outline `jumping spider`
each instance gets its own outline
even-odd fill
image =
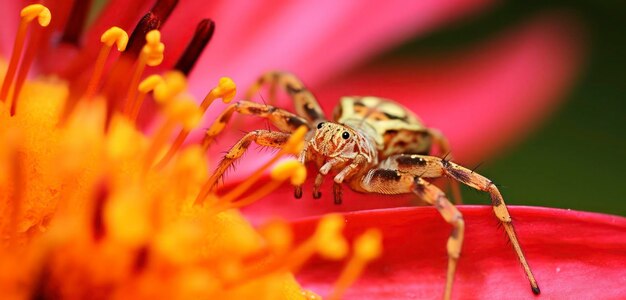
[[[471,170],[456,164],[445,158],[429,155],[433,144],[437,145],[441,153],[449,153],[447,140],[438,131],[425,127],[417,116],[401,105],[390,100],[374,97],[343,97],[333,113],[332,121],[327,118],[312,93],[292,74],[280,72],[269,72],[259,78],[248,92],[248,99],[264,85],[269,85],[272,92],[278,87],[286,91],[294,102],[296,114],[268,105],[247,101],[240,101],[228,106],[206,133],[205,141],[210,141],[223,130],[234,112],[265,118],[281,131],[257,130],[248,133],[228,151],[210,180],[215,183],[234,162],[242,156],[252,142],[265,146],[279,148],[286,143],[291,133],[303,125],[310,129],[305,139],[305,146],[298,158],[302,164],[314,164],[318,171],[313,188],[313,198],[320,198],[320,187],[326,174],[335,174],[333,187],[335,203],[340,203],[342,183],[346,183],[354,191],[366,193],[393,194],[413,193],[437,209],[445,221],[453,227],[447,243],[448,261],[447,281],[444,296],[447,300],[450,296],[457,263],[460,256],[465,226],[462,215],[441,190],[424,179],[445,176],[478,190],[489,193],[495,215],[501,222],[529,280],[534,293],[539,295],[539,288],[519,244],[507,207],[497,187],[487,178]],[[302,186],[295,187],[295,198],[302,197]]]

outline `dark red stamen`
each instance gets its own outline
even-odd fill
[[[148,32],[155,29],[159,29],[167,19],[175,8],[179,0],[158,0],[151,10],[145,15],[142,18],[138,23],[130,36],[128,45],[125,52],[123,52],[122,56],[136,58],[145,44],[145,37]]]
[[[194,36],[173,68],[176,69],[187,75],[189,75],[204,49],[213,36],[215,29],[215,23],[210,19],[203,19],[197,26]]]
[[[78,45],[81,36],[84,29],[88,14],[92,6],[93,0],[78,0],[73,2],[72,8],[65,27],[61,38],[61,42],[76,45]]]

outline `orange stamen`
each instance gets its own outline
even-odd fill
[[[11,85],[12,85],[23,48],[28,26],[36,17],[40,26],[45,27],[49,25],[51,18],[51,14],[47,7],[40,4],[34,4],[26,7],[20,13],[21,18],[16,37],[11,58],[9,64],[0,92],[0,100],[6,101]]]
[[[329,299],[340,299],[345,291],[358,277],[362,272],[366,264],[370,261],[380,256],[382,251],[381,241],[382,239],[382,235],[380,231],[376,229],[369,229],[355,240],[354,245],[354,254],[348,262],[342,272],[339,278],[335,283],[334,287]]]
[[[222,205],[218,204],[218,211],[235,208],[240,208],[251,204],[268,195],[282,185],[285,180],[291,179],[291,184],[295,186],[302,185],[306,178],[306,169],[299,161],[292,159],[279,163],[271,172],[270,174],[272,181],[255,191],[250,195],[234,202],[228,200],[233,198],[230,193],[223,197],[219,200]]]
[[[103,44],[95,63],[94,71],[86,89],[85,96],[86,99],[92,99],[96,94],[103,72],[106,62],[113,44],[116,44],[118,52],[122,52],[125,51],[129,38],[126,32],[118,27],[114,26],[103,33],[100,40]]]
[[[12,100],[10,106],[10,115],[12,116],[16,114],[17,103],[23,86],[26,80],[28,73],[36,55],[39,50],[39,46],[41,39],[41,30],[34,29],[31,34],[31,37],[24,54],[22,58],[22,62],[18,71],[17,76],[13,90],[12,97],[11,95]]]
[[[297,247],[289,251],[285,251],[285,255],[275,256],[268,262],[263,264],[260,268],[257,264],[253,268],[243,271],[241,275],[225,285],[228,289],[242,283],[248,282],[252,279],[261,277],[276,272],[290,271],[295,272],[311,257],[317,252],[325,258],[336,259],[341,259],[347,254],[348,248],[345,238],[340,234],[344,226],[344,218],[337,214],[330,214],[322,217],[313,236],[303,242]]]
[[[156,157],[167,141],[175,126],[180,123],[183,124],[183,128],[190,128],[196,126],[200,120],[200,114],[194,100],[190,98],[180,98],[170,102],[165,108],[167,118],[163,125],[158,129],[151,143],[145,156],[144,167],[144,173],[152,166]]]
[[[151,75],[145,79],[139,84],[138,89],[139,95],[136,100],[133,107],[128,115],[129,119],[134,122],[139,114],[139,111],[147,94],[155,89],[159,85],[163,84],[164,82],[163,78],[159,75]]]
[[[152,30],[146,34],[146,44],[143,48],[135,65],[127,94],[125,107],[123,111],[125,115],[129,116],[132,109],[135,105],[137,94],[137,88],[146,65],[151,66],[158,66],[163,60],[164,45],[160,40],[160,32],[157,30]]]
[[[236,94],[236,86],[230,78],[225,77],[220,79],[218,86],[210,91],[204,99],[200,106],[200,110],[203,115],[215,99],[222,98],[224,103],[230,103]],[[157,170],[163,168],[180,148],[190,132],[190,130],[181,129],[174,142],[165,155],[156,166]]]

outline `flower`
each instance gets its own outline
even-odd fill
[[[97,37],[113,24],[106,24],[114,19],[120,27],[129,28],[145,3],[112,0],[99,19],[82,34],[88,9],[78,0],[70,11],[68,2],[55,2],[51,8],[61,16],[48,25],[50,13],[36,5],[32,15],[43,26],[51,25],[50,32],[31,27],[20,66],[11,58],[6,77],[16,76],[13,91],[10,79],[5,81],[2,93],[2,139],[7,146],[2,154],[4,200],[2,204],[4,242],[7,246],[0,254],[4,265],[9,265],[0,276],[5,289],[18,296],[60,295],[70,297],[140,297],[196,297],[200,296],[237,297],[257,296],[260,288],[270,297],[316,296],[300,289],[290,273],[314,253],[336,259],[347,255],[347,244],[336,231],[341,220],[334,217],[320,221],[320,230],[298,246],[290,244],[284,226],[260,235],[232,208],[259,200],[259,191],[244,199],[237,187],[223,197],[210,196],[193,199],[204,176],[196,167],[205,163],[198,147],[189,147],[170,157],[171,165],[157,163],[168,137],[177,126],[182,128],[179,135],[183,139],[199,122],[201,114],[217,96],[210,94],[198,109],[176,72],[140,80],[146,68],[158,65],[167,70],[173,66],[187,75],[213,32],[210,21],[202,20],[190,44],[173,42],[170,56],[162,54],[169,38],[179,38],[193,31],[182,29],[197,24],[189,18],[179,22],[181,35],[167,33],[175,27],[163,26],[163,44],[159,27],[167,21],[178,1],[158,1],[150,14],[145,15],[130,38],[127,51],[120,56],[104,81],[100,82],[113,44],[122,52],[126,48],[124,35],[116,31],[114,40],[102,37],[103,47],[97,44]],[[432,3],[425,11],[423,4],[410,10],[386,5],[372,7],[401,13],[370,29],[370,34],[394,41],[479,6],[473,3],[463,6],[445,6]],[[371,46],[369,36],[339,34],[339,41],[347,41],[348,48],[330,40],[341,55],[328,55],[328,61],[304,67],[320,75],[327,73],[323,66],[338,65],[344,68],[378,49],[379,45]],[[341,273],[334,296],[339,296],[358,275],[365,263],[381,253],[376,241],[381,235],[375,231],[367,231],[364,237],[355,241],[354,257],[349,259],[347,271]],[[158,102],[159,113],[143,114],[162,118],[154,121],[156,132],[150,137],[136,130],[134,119],[142,106],[144,97],[151,91]],[[52,78],[26,80],[31,65],[45,74],[54,73],[69,81]],[[222,80],[215,89],[226,101],[234,96],[233,86]],[[188,17],[188,11],[202,4],[198,1],[183,7],[182,14],[173,13],[167,24]],[[249,77],[260,68],[251,61],[234,57],[235,64],[244,64]],[[402,26],[419,24],[400,34],[389,34],[389,25],[396,22]],[[192,79],[191,89],[199,95],[207,92],[196,75]],[[349,5],[337,7],[332,8],[359,18],[361,12]],[[61,44],[51,46],[46,43],[54,30],[61,32]],[[311,61],[301,58],[308,52],[289,51],[289,60]],[[350,50],[367,44],[367,51],[356,55]],[[26,257],[24,269],[10,262]],[[18,26],[17,41],[26,36],[22,26]],[[245,58],[255,48],[239,49]],[[428,18],[414,18],[425,13],[440,12]],[[15,3],[11,2],[3,12],[11,13]],[[294,171],[294,177],[301,181],[303,171]],[[256,179],[268,164],[249,177]],[[84,36],[85,46],[79,48],[80,36]],[[121,109],[126,118],[120,118],[115,109]],[[263,47],[257,47],[264,54],[272,52]],[[287,5],[287,12],[301,7]],[[270,178],[272,183],[288,178]],[[4,28],[16,28],[14,21]],[[291,23],[298,24],[294,18],[285,18]],[[157,295],[151,286],[160,286]],[[310,43],[323,44],[312,38]],[[253,61],[265,61],[256,56]]]
[[[622,266],[626,263],[626,218],[602,214],[547,208],[514,206],[509,208],[522,244],[541,288],[541,297],[570,299],[577,298],[617,299],[626,294],[625,278]],[[445,245],[450,229],[435,210],[427,207],[412,207],[345,213],[346,223],[345,233],[349,241],[353,239],[352,232],[359,233],[373,223],[384,233],[383,246],[385,250],[380,259],[372,263],[351,289],[346,294],[346,298],[373,299],[390,298],[397,299],[412,298],[425,299],[440,298],[445,282],[446,254]],[[535,299],[502,229],[498,227],[491,208],[482,206],[462,206],[461,210],[466,221],[466,235],[453,289],[453,299]],[[320,261],[310,261],[296,277],[303,284],[322,294],[330,288],[326,277],[336,273],[340,264]],[[309,218],[294,223],[295,237],[305,236],[312,231],[316,218]]]
[[[293,184],[301,184],[306,177],[305,167],[293,159],[266,165],[226,195],[202,194],[200,189],[207,178],[205,151],[198,144],[181,150],[166,142],[176,129],[182,139],[199,124],[202,114],[215,99],[230,101],[235,96],[236,86],[230,78],[221,78],[199,106],[187,91],[186,73],[197,57],[198,35],[206,43],[212,32],[211,21],[202,21],[193,40],[173,70],[141,80],[144,69],[163,63],[165,46],[161,41],[161,32],[150,25],[163,21],[165,3],[159,2],[142,20],[130,38],[123,29],[113,26],[100,36],[101,45],[90,76],[77,75],[70,81],[45,76],[31,80],[26,77],[35,57],[47,43],[46,30],[54,15],[45,5],[33,4],[22,9],[13,52],[8,62],[0,61],[0,144],[0,253],[0,287],[7,298],[129,298],[320,299],[315,293],[302,289],[292,275],[315,254],[334,260],[348,259],[355,266],[343,272],[333,295],[341,295],[367,263],[380,255],[380,234],[373,228],[351,247],[342,236],[343,216],[332,214],[321,218],[318,229],[301,243],[292,243],[291,227],[277,220],[265,229],[255,230],[236,209],[253,203],[288,180]],[[159,125],[151,136],[139,131],[135,119],[148,93],[152,93],[158,105]],[[301,151],[306,130],[303,126],[286,141],[286,146],[274,159]],[[256,191],[248,190],[271,167],[271,183]],[[114,48],[123,53],[107,73],[107,60]],[[163,156],[166,149],[172,149],[170,156]],[[78,61],[84,53],[76,52]]]

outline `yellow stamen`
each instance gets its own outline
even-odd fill
[[[341,234],[345,220],[340,214],[330,214],[322,217],[313,236],[308,239],[295,248],[282,255],[275,256],[268,262],[262,265],[242,271],[240,275],[227,282],[226,287],[229,288],[248,281],[252,279],[261,277],[275,272],[290,271],[295,272],[312,256],[316,253],[328,258],[335,259],[341,259],[347,254],[348,248],[347,243]],[[323,249],[331,243],[331,250]],[[336,245],[344,245],[338,247]]]
[[[237,187],[232,190],[222,198],[223,201],[230,202],[239,197],[246,191],[256,182],[258,181],[265,171],[283,156],[286,154],[298,154],[304,148],[304,139],[305,135],[308,130],[305,126],[302,126],[293,133],[280,151],[269,161],[264,164],[243,182],[237,185]],[[215,184],[214,180],[209,179],[202,188],[196,199],[195,204],[199,205],[210,193]]]
[[[130,113],[126,114],[133,123],[134,123],[139,113],[139,111],[147,94],[152,91],[158,86],[164,84],[164,79],[160,75],[154,74],[148,77],[141,82],[138,87],[139,94],[136,101],[135,101],[134,105],[131,109]]]
[[[355,240],[354,245],[354,254],[348,262],[342,272],[339,278],[336,282],[332,293],[329,299],[340,299],[345,291],[358,277],[362,272],[366,264],[370,261],[380,256],[382,251],[382,233],[377,229],[369,229]]]
[[[276,219],[271,221],[259,228],[259,232],[264,238],[270,251],[277,254],[284,254],[290,249],[293,242],[293,233],[290,227],[285,221]]]
[[[272,170],[270,174],[271,181],[259,189],[255,191],[250,195],[234,202],[231,201],[230,193],[220,199],[220,203],[224,205],[218,205],[218,209],[224,209],[239,208],[247,206],[268,195],[282,185],[285,180],[291,179],[291,184],[295,186],[303,184],[306,178],[306,168],[301,163],[294,159],[287,160],[280,163],[274,168]]]
[[[129,89],[127,93],[126,102],[124,110],[128,115],[130,111],[135,105],[137,93],[137,88],[146,65],[151,66],[158,66],[163,60],[164,45],[160,40],[160,32],[157,30],[152,30],[146,34],[146,45],[144,45],[134,68],[133,74],[130,81]]]
[[[167,104],[168,101],[172,99],[177,95],[184,91],[187,87],[187,81],[185,76],[182,72],[176,71],[170,71],[163,74],[163,79],[166,84],[160,85],[156,85],[153,91],[155,100],[159,103],[163,104]]]
[[[92,99],[95,95],[103,73],[106,62],[113,44],[116,44],[118,52],[122,52],[125,51],[129,38],[127,33],[119,27],[113,26],[102,34],[100,40],[103,44],[95,63],[94,71],[86,89],[85,96],[86,99]]]
[[[167,118],[163,125],[158,129],[145,156],[144,167],[144,171],[147,171],[152,165],[158,153],[167,141],[176,124],[182,124],[184,128],[192,128],[198,124],[200,120],[200,113],[195,103],[194,99],[189,96],[182,96],[182,97],[173,101],[166,106],[164,110],[167,115]]]
[[[226,77],[220,79],[218,86],[210,91],[204,99],[200,106],[201,113],[204,114],[208,108],[215,99],[222,98],[224,103],[229,103],[233,99],[236,94],[236,85],[230,78]],[[180,148],[190,132],[189,130],[182,129],[166,154],[156,166],[157,170],[163,168]]]
[[[8,94],[14,78],[23,48],[28,26],[36,17],[40,26],[47,27],[51,20],[51,14],[48,8],[40,4],[33,4],[25,7],[20,14],[21,18],[16,37],[11,58],[9,64],[0,92],[0,101],[6,101]]]

